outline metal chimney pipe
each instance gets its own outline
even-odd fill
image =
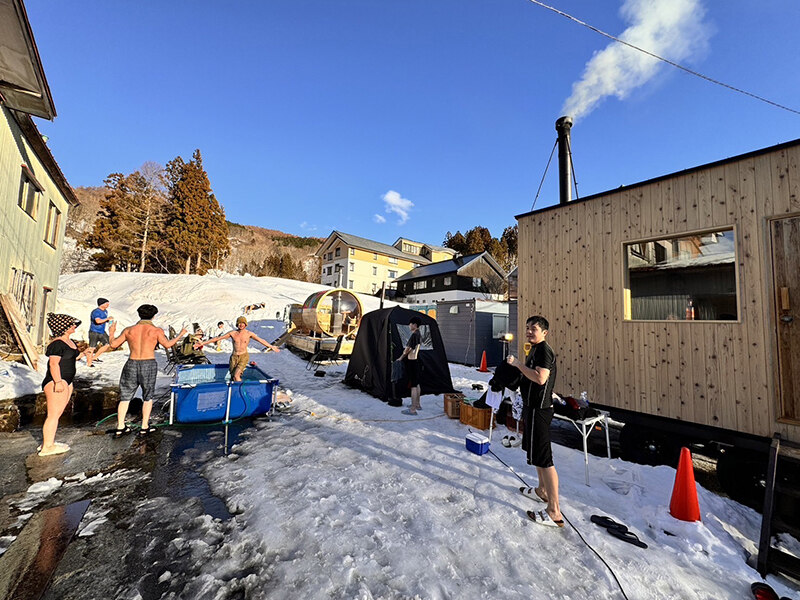
[[[572,167],[570,153],[571,155],[571,138],[570,131],[573,124],[573,119],[569,116],[563,116],[556,121],[555,127],[558,134],[558,141],[559,183],[560,203],[563,204],[569,203],[572,199]]]

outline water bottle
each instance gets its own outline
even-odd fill
[[[580,398],[578,402],[580,407],[585,408],[589,406],[588,396],[586,391],[582,391],[580,395]]]

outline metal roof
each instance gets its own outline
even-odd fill
[[[422,264],[431,263],[428,259],[418,255],[405,253],[399,250],[395,247],[368,239],[334,230],[322,244],[317,252],[317,256],[321,255],[321,250],[329,245],[330,240],[334,237],[337,237],[348,246],[354,247],[398,258],[412,262]]]
[[[489,253],[485,251],[484,252],[458,257],[448,260],[436,262],[421,266],[414,269],[395,279],[396,282],[431,277],[448,273],[456,273],[466,266],[477,260],[484,258],[502,277],[506,277],[503,270]]]
[[[0,96],[7,107],[22,112],[51,120],[56,116],[53,100],[44,72],[28,18],[22,0],[0,0]]]

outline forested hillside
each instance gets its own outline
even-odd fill
[[[319,281],[319,262],[313,255],[322,238],[300,237],[275,230],[227,222],[230,253],[220,266],[223,271],[238,274],[248,273],[257,276],[276,276],[314,282]],[[74,188],[81,205],[71,208],[68,214],[64,255],[62,262],[62,273],[72,273],[99,269],[97,262],[93,257],[99,252],[82,244],[93,230],[104,200],[109,190],[106,186]]]

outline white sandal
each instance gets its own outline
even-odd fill
[[[547,501],[539,492],[538,488],[534,487],[520,487],[519,489],[522,494],[527,497],[536,501],[546,503]]]
[[[526,511],[527,516],[533,521],[538,524],[548,527],[563,528],[564,526],[564,519],[554,521],[546,510],[541,510],[539,511]]]
[[[61,454],[66,452],[70,450],[70,446],[68,444],[57,442],[55,442],[50,450],[46,451],[40,449],[38,452],[38,456],[43,457]]]

